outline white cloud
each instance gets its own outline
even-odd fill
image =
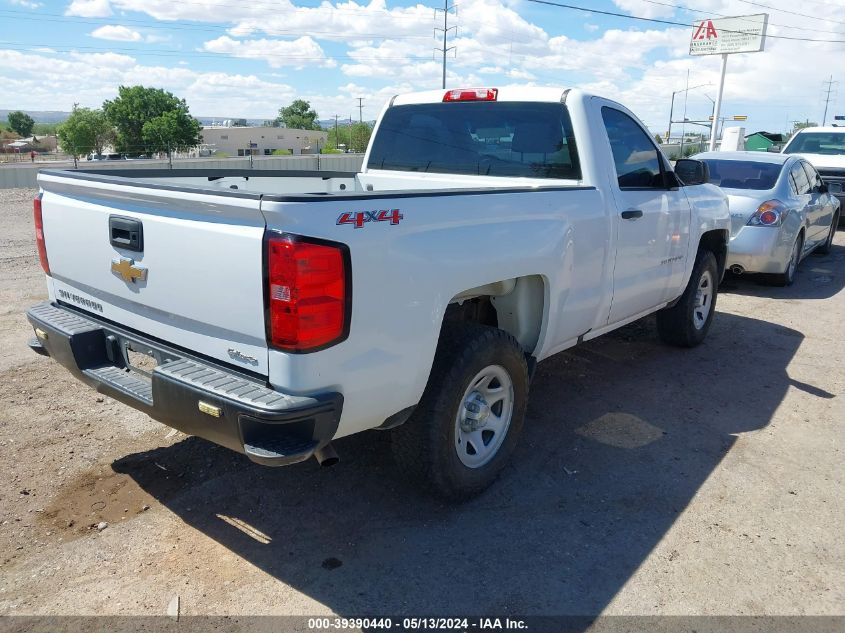
[[[105,25],[96,29],[89,34],[92,37],[100,39],[113,41],[136,42],[143,40],[143,36],[139,32],[122,25]]]
[[[40,8],[44,4],[30,0],[9,0],[10,4],[30,9],[36,9]]]
[[[620,9],[638,17],[651,18],[664,18],[671,17],[675,11],[674,7],[666,5],[671,3],[657,4],[647,2],[643,0],[613,0],[613,3]]]
[[[263,59],[272,67],[293,66],[299,68],[315,65],[326,67],[332,67],[336,65],[333,59],[328,58],[317,42],[307,35],[294,40],[268,39],[236,40],[226,36],[222,36],[213,40],[204,42],[202,50],[215,53],[227,54],[236,57],[251,59]]]
[[[68,16],[85,17],[107,17],[113,14],[112,12],[109,0],[73,0],[66,10],[64,14]]]

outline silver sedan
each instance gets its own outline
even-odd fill
[[[793,284],[797,267],[803,257],[815,250],[825,253],[830,250],[840,213],[840,204],[812,166],[800,156],[757,152],[705,152],[692,157],[708,164],[711,183],[722,188],[728,196],[732,222],[726,267],[734,273],[766,273],[772,275],[776,283],[787,285]]]

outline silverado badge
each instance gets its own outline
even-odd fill
[[[126,258],[121,258],[117,260],[112,260],[111,267],[111,271],[121,277],[126,283],[133,283],[137,281],[146,281],[148,269],[134,264],[134,260]]]

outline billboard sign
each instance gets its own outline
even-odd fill
[[[690,56],[706,55],[758,52],[764,49],[768,15],[763,13],[755,15],[701,20],[693,24],[690,45]]]

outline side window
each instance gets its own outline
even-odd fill
[[[661,170],[660,154],[651,139],[631,117],[621,111],[607,107],[602,107],[602,116],[611,147],[620,188],[665,188]]]
[[[818,173],[813,166],[808,163],[801,161],[804,168],[807,174],[811,190],[816,190],[822,184],[822,180]]]
[[[798,190],[797,185],[795,181],[795,179],[791,172],[790,174],[789,172],[788,176],[791,192],[796,195],[798,194]]]
[[[794,180],[798,195],[808,194],[810,191],[810,183],[806,173],[802,167],[800,162],[796,162],[791,169],[790,174]]]

